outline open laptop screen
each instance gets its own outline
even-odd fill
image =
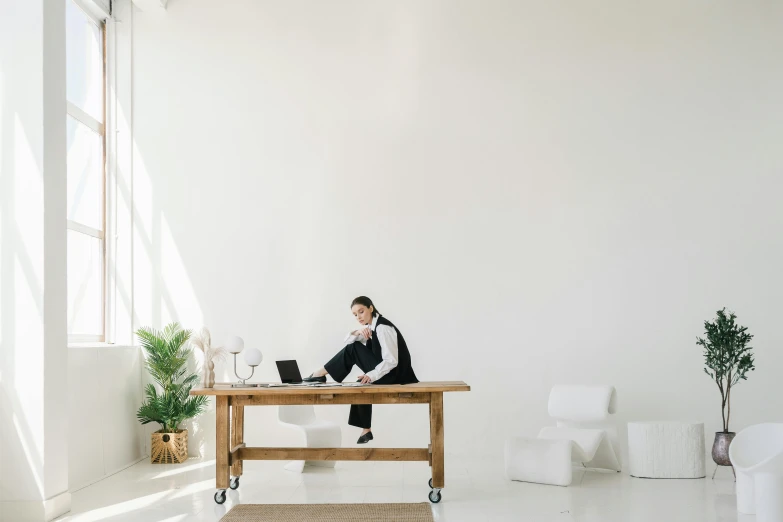
[[[276,361],[278,370],[282,383],[302,383],[302,378],[296,360],[286,360],[284,361]]]

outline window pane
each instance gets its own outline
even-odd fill
[[[82,10],[71,0],[66,0],[66,53],[67,99],[102,123],[103,121],[103,55],[102,32],[98,25],[84,14]]]
[[[103,156],[102,137],[91,129],[69,116],[67,120],[67,167],[68,219],[96,229],[103,230]]]
[[[67,262],[68,290],[68,334],[102,334],[102,291],[103,271],[102,240],[72,230],[68,230],[67,237],[68,258]]]

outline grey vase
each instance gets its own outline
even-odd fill
[[[729,448],[732,441],[736,434],[735,432],[716,432],[714,443],[712,449],[712,457],[715,463],[720,466],[732,466],[729,456]]]

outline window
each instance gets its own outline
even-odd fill
[[[100,342],[105,340],[106,246],[105,242],[106,230],[105,188],[106,184],[106,109],[105,24],[85,11],[73,0],[64,0],[66,4],[66,86],[67,108],[67,262],[68,326],[69,342],[91,341]]]

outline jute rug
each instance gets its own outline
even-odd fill
[[[434,522],[431,509],[429,503],[378,503],[374,504],[256,504],[238,505],[233,508],[222,518],[220,522],[324,522],[328,521],[363,522]]]

